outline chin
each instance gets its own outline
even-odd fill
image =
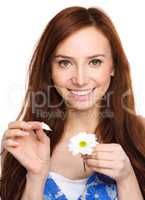
[[[93,104],[94,103],[84,102],[67,102],[66,107],[68,108],[66,109],[71,109],[83,111],[90,109],[94,107],[95,107],[96,104],[95,103]]]

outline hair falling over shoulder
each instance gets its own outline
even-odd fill
[[[65,105],[62,101],[61,97],[53,86],[53,81],[51,78],[51,60],[58,45],[65,39],[78,30],[90,26],[94,26],[104,34],[109,41],[111,47],[115,70],[115,75],[112,79],[108,90],[107,91],[108,94],[113,93],[110,98],[110,106],[107,110],[105,106],[101,106],[101,113],[112,113],[112,116],[108,115],[109,116],[102,117],[100,125],[95,130],[100,132],[101,140],[105,143],[117,143],[121,145],[129,157],[133,167],[141,189],[142,193],[145,199],[145,124],[144,120],[136,115],[134,99],[130,74],[130,67],[123,49],[121,42],[114,26],[109,17],[102,10],[97,8],[69,7],[58,13],[47,25],[38,43],[31,60],[28,72],[28,80],[27,89],[24,101],[23,106],[16,120],[33,121],[42,121],[48,123],[55,133],[50,135],[51,147],[51,156],[53,151],[53,150],[60,140],[64,129],[65,118],[59,116],[55,118],[46,116],[38,115],[38,108],[33,105],[32,92],[33,94],[40,91],[47,95],[48,86],[51,87],[49,98],[52,105],[60,105],[58,106],[48,106],[48,102],[41,107],[41,112],[49,113],[49,116],[54,113],[58,113],[64,116],[67,114]],[[0,195],[2,200],[20,200],[24,190],[26,182],[26,169],[9,153],[4,151],[2,154],[2,169],[0,187]],[[37,105],[41,104],[42,99],[38,95],[35,101]],[[102,105],[105,105],[102,100]]]

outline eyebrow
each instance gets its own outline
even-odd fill
[[[63,58],[74,59],[74,58],[69,56],[58,54],[60,55],[55,55],[54,58],[59,58],[59,57]],[[89,56],[85,58],[90,59],[96,57],[101,57],[99,56],[105,57],[105,54],[97,54],[90,56]]]

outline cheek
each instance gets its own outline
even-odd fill
[[[65,80],[59,76],[54,75],[56,76],[54,77],[52,77],[54,85],[55,88],[58,93],[62,96],[63,96],[63,92],[65,87]]]
[[[97,88],[96,93],[97,91],[97,96],[101,97],[104,96],[109,87],[111,79],[110,73],[105,71],[106,72],[103,72],[96,77],[96,82]]]
[[[98,86],[103,86],[108,85],[108,84],[110,81],[111,76],[110,75],[110,71],[103,71],[99,73],[96,77],[96,82]]]
[[[52,73],[52,77],[53,81],[56,86],[65,87],[65,86],[67,82],[67,76],[66,76],[63,74],[59,72],[56,71]]]

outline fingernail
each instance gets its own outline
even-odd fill
[[[31,135],[29,134],[31,133],[22,131],[21,130],[20,135],[24,136]]]
[[[27,125],[28,128],[32,128],[32,125],[28,124]]]
[[[32,125],[26,124],[23,126],[24,131],[26,129],[31,129],[32,127]]]
[[[30,133],[28,132],[22,132],[26,135],[30,135]]]

